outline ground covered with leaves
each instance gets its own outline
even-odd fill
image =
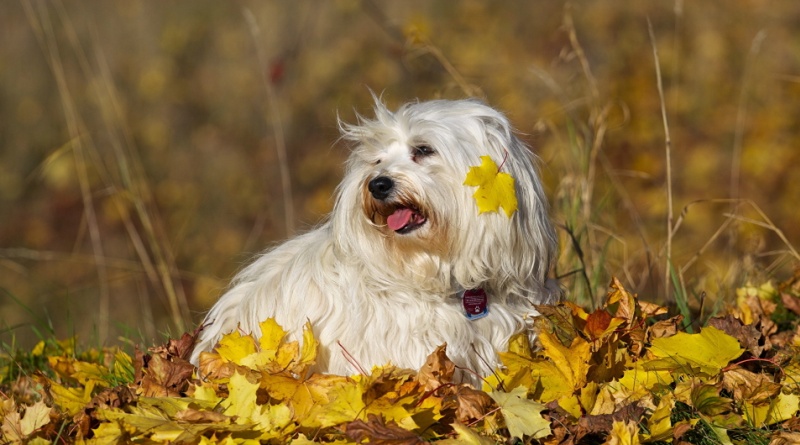
[[[739,288],[735,306],[700,329],[655,304],[640,301],[614,280],[603,307],[590,311],[570,303],[540,309],[537,343],[530,346],[524,337],[515,337],[501,357],[503,365],[478,388],[452,381],[456,366],[446,357],[446,345],[434,351],[418,372],[387,366],[373,369],[369,375],[339,376],[309,373],[317,355],[317,343],[308,325],[302,342],[289,341],[283,329],[270,319],[261,324],[263,335],[259,340],[237,333],[226,336],[213,352],[202,354],[199,369],[187,362],[194,339],[193,333],[130,356],[118,348],[78,352],[75,341],[44,341],[31,351],[4,358],[0,412],[3,443],[325,443],[413,444],[427,443],[638,444],[800,444],[800,339],[798,328],[800,285],[797,281]]]

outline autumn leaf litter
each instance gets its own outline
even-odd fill
[[[225,337],[214,351],[202,354],[198,369],[187,362],[196,332],[131,356],[114,347],[77,355],[71,341],[49,351],[41,345],[33,351],[47,357],[48,371],[4,381],[1,408],[3,439],[10,442],[51,443],[58,441],[81,443],[372,443],[376,444],[463,443],[503,443],[515,438],[526,443],[556,444],[719,443],[748,443],[755,433],[767,443],[785,444],[800,442],[800,423],[796,416],[800,402],[800,339],[796,321],[800,307],[796,282],[744,287],[738,291],[736,306],[695,333],[684,332],[682,317],[668,317],[664,308],[639,300],[614,279],[604,305],[590,312],[571,303],[537,308],[544,315],[537,319],[538,343],[530,346],[524,336],[514,337],[501,359],[503,365],[478,388],[453,382],[455,370],[444,345],[432,353],[421,370],[404,370],[388,365],[372,369],[368,375],[340,376],[311,373],[318,345],[308,324],[301,342],[289,341],[285,331],[271,319],[261,323],[261,339],[235,332]],[[772,315],[779,311],[795,316],[789,330],[779,328]]]

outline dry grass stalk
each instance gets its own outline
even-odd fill
[[[291,178],[285,139],[277,93],[269,77],[269,71],[264,48],[262,44],[261,31],[254,14],[248,8],[243,8],[243,13],[255,46],[257,58],[267,98],[269,113],[268,123],[273,131],[280,174],[284,211],[284,220],[287,238],[295,232],[294,206],[292,193]]]
[[[659,57],[654,31],[650,20],[648,17],[648,31],[653,52],[659,98],[662,117],[662,122],[665,134],[665,150],[667,201],[667,225],[666,256],[664,277],[665,297],[668,301],[672,299],[670,284],[670,270],[672,258],[673,211],[673,197],[671,159],[671,141],[669,125],[667,114]]]

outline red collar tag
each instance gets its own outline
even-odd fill
[[[462,299],[462,304],[465,311],[465,316],[470,320],[476,320],[485,317],[488,313],[488,299],[484,290],[480,288],[475,289],[464,290],[461,295]]]

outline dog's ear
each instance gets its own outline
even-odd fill
[[[521,296],[532,293],[534,299],[541,301],[543,296],[552,293],[545,290],[545,282],[548,271],[557,254],[557,237],[549,216],[549,205],[537,171],[537,159],[524,142],[515,135],[506,117],[501,113],[484,105],[478,118],[484,132],[484,146],[479,150],[490,155],[502,170],[513,177],[518,209],[509,219],[504,213],[479,214],[470,223],[472,232],[481,234],[479,242],[475,242],[474,237],[464,242],[467,251],[458,261],[466,261],[466,268],[473,274],[472,279],[485,279],[488,285],[504,295],[517,294]]]
[[[534,275],[539,283],[544,283],[551,266],[556,259],[558,248],[557,236],[549,214],[549,202],[538,172],[538,159],[527,146],[509,129],[506,147],[509,153],[504,167],[515,179],[515,187],[519,208],[512,223],[516,226],[512,236],[512,245],[533,254],[533,257],[527,257],[528,253],[523,253],[524,260],[517,265],[512,272],[517,274],[518,279],[528,274]]]

